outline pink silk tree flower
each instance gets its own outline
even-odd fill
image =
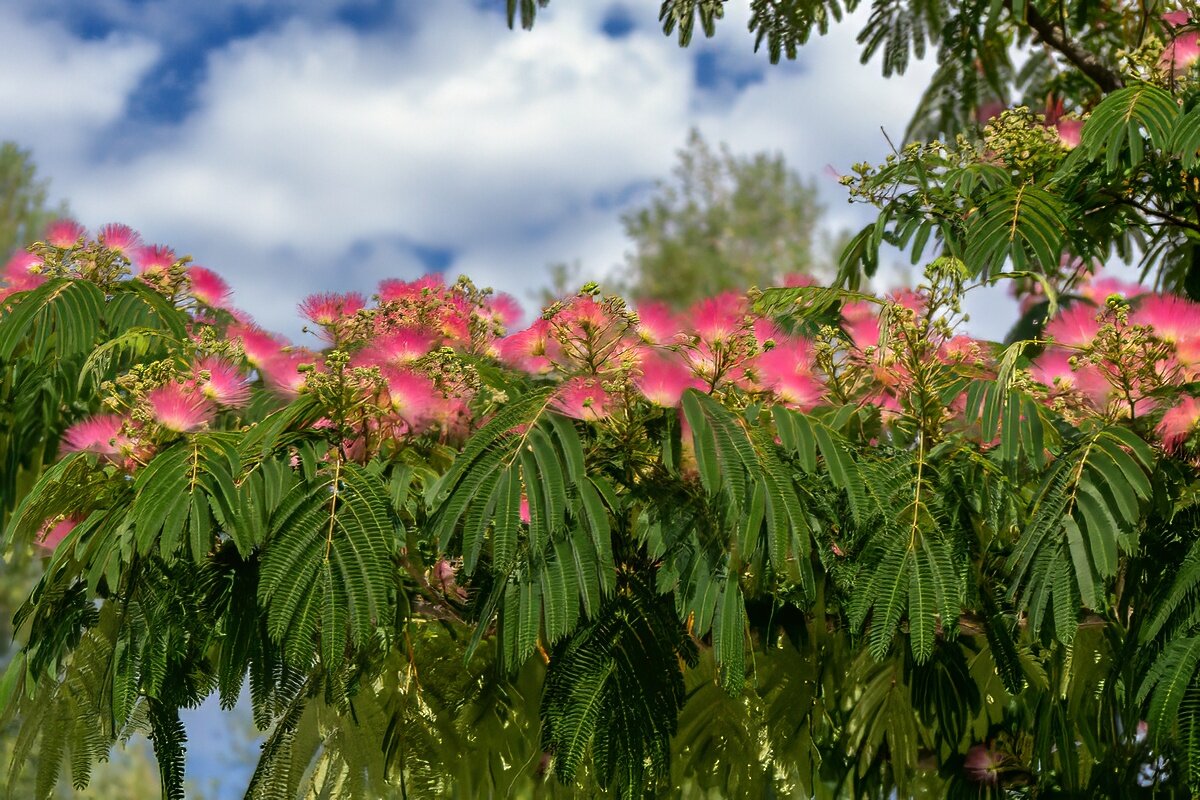
[[[1200,422],[1200,398],[1190,397],[1183,397],[1175,407],[1168,410],[1164,415],[1156,430],[1166,449],[1172,451],[1177,449],[1197,427]]]
[[[669,345],[679,343],[683,335],[683,326],[680,320],[665,304],[654,302],[638,303],[636,311],[638,320],[636,328],[637,335],[645,342],[652,345]]]
[[[76,246],[86,236],[86,230],[82,225],[72,219],[60,219],[52,222],[47,226],[45,237],[47,243],[57,248],[66,249]]]
[[[490,314],[507,330],[519,326],[524,316],[524,312],[520,304],[513,296],[506,293],[498,293],[488,299],[487,308]]]
[[[1087,303],[1076,303],[1065,309],[1061,310],[1059,314],[1046,325],[1045,330],[1046,335],[1053,338],[1058,344],[1069,346],[1084,346],[1091,343],[1099,330],[1100,326],[1097,316],[1099,309]]]
[[[393,410],[411,429],[415,430],[424,426],[434,418],[445,401],[433,382],[427,376],[408,370],[385,370],[384,375],[388,399]]]
[[[380,282],[377,292],[380,302],[396,302],[416,299],[421,297],[428,292],[442,292],[445,288],[443,275],[434,273],[424,276],[414,281],[407,282],[396,279],[386,279]]]
[[[1200,31],[1191,30],[1178,34],[1164,49],[1159,59],[1159,67],[1177,78],[1186,74],[1200,57]]]
[[[98,240],[104,247],[117,252],[132,260],[141,246],[141,236],[128,226],[117,223],[109,223],[102,227],[98,234]]]
[[[315,324],[323,326],[332,325],[346,317],[352,316],[365,307],[365,300],[362,295],[356,292],[344,293],[332,293],[326,292],[309,295],[298,307],[301,314]]]
[[[25,251],[19,251],[12,256],[6,264],[4,272],[7,280],[16,277],[21,277],[36,274],[40,271],[44,264],[41,257]]]
[[[1068,149],[1073,149],[1078,146],[1081,142],[1082,129],[1084,124],[1082,120],[1072,119],[1064,119],[1055,124],[1055,130],[1062,146]]]
[[[819,405],[824,395],[824,386],[815,378],[810,375],[802,374],[786,374],[778,378],[770,388],[784,405],[797,410],[807,412]]]
[[[436,340],[434,335],[418,328],[406,327],[379,336],[360,352],[356,360],[366,365],[382,365],[402,366],[429,354],[433,348]]]
[[[1179,27],[1187,24],[1191,19],[1190,11],[1183,9],[1167,12],[1161,15],[1162,20],[1172,27]]]
[[[155,421],[165,429],[179,433],[186,433],[194,431],[211,421],[215,415],[213,407],[204,397],[189,391],[183,385],[172,383],[151,391],[147,396],[147,401]]]
[[[70,426],[64,433],[61,448],[63,452],[90,452],[105,456],[117,456],[129,443],[128,438],[121,434],[126,421],[124,417],[114,414],[100,414],[85,419]]]
[[[295,351],[285,352],[277,351],[266,359],[258,368],[268,386],[277,393],[290,399],[298,397],[306,382],[306,374],[298,370],[302,364],[312,364],[315,360],[313,355],[304,351]]]
[[[189,279],[189,292],[194,298],[211,307],[221,309],[226,308],[232,293],[230,288],[223,278],[214,272],[202,266],[190,266],[187,270],[187,275]]]
[[[147,245],[135,248],[130,260],[139,275],[147,275],[163,272],[175,264],[178,259],[173,249],[160,245]]]
[[[551,407],[566,416],[583,420],[593,421],[605,418],[611,413],[611,400],[597,379],[578,377],[565,382],[557,391],[551,403]]]
[[[1200,363],[1200,304],[1175,295],[1151,295],[1143,298],[1136,309],[1129,317],[1133,323],[1151,326],[1156,336],[1175,345],[1177,357],[1181,363],[1190,366]]]
[[[48,523],[40,531],[36,542],[39,548],[53,552],[83,519],[75,514],[65,518],[52,525]]]
[[[197,362],[193,368],[195,375],[195,388],[204,397],[226,407],[239,407],[248,402],[250,395],[250,386],[247,378],[236,365],[224,359],[213,357],[206,357]],[[207,378],[200,377],[205,373],[209,374]]]
[[[976,783],[995,785],[999,783],[999,775],[1003,761],[1003,756],[995,751],[983,745],[974,745],[968,752],[964,761],[963,768],[969,780]]]
[[[634,379],[634,384],[638,390],[651,404],[665,408],[678,408],[683,393],[689,388],[703,389],[704,385],[680,358],[652,352],[643,357],[640,367],[641,374]]]
[[[534,374],[545,374],[554,367],[546,352],[552,345],[549,339],[549,321],[539,318],[528,328],[513,333],[499,340],[496,344],[499,360],[510,367]]]
[[[690,309],[687,316],[701,340],[710,343],[727,339],[742,331],[746,326],[746,310],[744,297],[731,292],[727,292],[714,297],[701,300]]]
[[[229,337],[239,340],[247,361],[256,367],[260,368],[281,352],[284,343],[271,334],[255,326],[248,324],[239,324],[230,328]]]

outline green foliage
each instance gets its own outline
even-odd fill
[[[634,246],[626,262],[623,289],[634,299],[660,301],[679,311],[701,299],[729,291],[775,285],[787,275],[814,271],[813,234],[821,212],[812,186],[803,182],[779,155],[762,153],[749,157],[734,156],[724,145],[716,152],[694,129],[682,151],[671,181],[660,183],[656,193],[645,206],[626,213],[623,218],[626,233]]]

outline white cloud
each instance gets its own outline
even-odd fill
[[[0,30],[4,31],[4,43],[0,50],[0,136],[34,146],[44,166],[57,166],[61,157],[85,147],[95,135],[123,114],[128,98],[141,78],[158,57],[158,48],[152,43],[129,36],[115,35],[96,41],[81,41],[71,36],[61,25],[51,22],[35,22],[21,18],[13,10],[0,8]]]
[[[97,157],[98,132],[115,118],[154,51],[147,44],[113,39],[61,48],[98,59],[76,69],[92,73],[94,81],[47,65],[15,71],[33,96],[81,85],[80,93],[106,98],[73,138],[38,128],[25,135],[51,151],[54,184],[89,225],[119,219],[229,275],[241,303],[269,324],[296,330],[293,309],[305,292],[321,288],[367,288],[393,256],[400,277],[411,276],[418,266],[398,240],[454,250],[460,255],[448,272],[463,272],[526,299],[528,290],[545,281],[544,267],[549,261],[579,259],[597,275],[612,269],[626,250],[616,209],[601,207],[596,198],[666,175],[692,124],[738,151],[780,150],[799,171],[816,175],[835,224],[862,223],[867,214],[846,212],[843,189],[821,174],[825,165],[881,158],[886,148],[879,126],[899,135],[929,70],[918,65],[904,80],[883,80],[876,65],[860,66],[853,38],[862,20],[855,17],[804,48],[799,66],[773,67],[753,51],[742,12],[732,7],[715,40],[693,44],[719,52],[718,65],[739,70],[763,64],[765,79],[735,95],[706,96],[692,84],[694,51],[682,50],[658,30],[652,8],[630,5],[637,27],[626,37],[612,40],[599,32],[607,3],[553,3],[532,32],[508,32],[499,16],[463,0],[442,0],[412,17],[412,29],[370,34],[299,20],[210,52],[207,74],[190,115],[178,126],[142,131],[143,147]],[[369,265],[344,275],[353,243],[374,242]]]

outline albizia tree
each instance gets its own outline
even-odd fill
[[[854,196],[881,209],[844,256],[842,285],[855,287],[889,241],[928,263],[920,287],[892,296],[802,286],[706,299],[682,316],[589,290],[550,306],[532,326],[519,329],[513,303],[461,281],[384,282],[372,298],[332,293],[304,301],[315,338],[304,348],[284,343],[233,308],[221,278],[115,224],[94,234],[63,221],[8,266],[0,309],[0,497],[8,548],[43,548],[46,574],[16,619],[23,647],[0,683],[0,704],[22,721],[12,770],[33,769],[44,796],[66,771],[80,785],[113,743],[141,731],[153,741],[167,797],[182,796],[185,735],[178,712],[216,693],[229,706],[248,682],[256,722],[267,734],[250,797],[706,793],[740,796],[1126,796],[1200,791],[1200,304],[1095,276],[1098,260],[1141,258],[1162,287],[1194,291],[1200,113],[1194,66],[1200,51],[1187,13],[1092,5],[1048,17],[1029,2],[958,8],[943,33],[952,57],[985,36],[994,60],[1036,32],[1048,50],[1022,74],[1061,92],[1044,115],[1012,108],[950,142],[916,143],[845,178]],[[961,334],[963,293],[1010,279],[1028,312],[1008,347]],[[713,16],[719,2],[664,4]],[[754,2],[759,12],[805,4]],[[959,63],[963,77],[992,61]]]
[[[255,720],[267,735],[249,797],[602,793],[638,796],[667,788],[794,796],[1081,793],[1114,795],[1194,786],[1200,655],[1200,540],[1195,534],[1200,304],[1098,279],[1047,324],[1044,338],[1004,348],[957,333],[960,298],[973,279],[962,260],[936,258],[918,289],[883,298],[806,286],[706,299],[684,316],[587,291],[549,307],[530,327],[514,330],[515,304],[462,281],[384,281],[374,297],[321,293],[301,304],[314,332],[311,348],[292,347],[237,312],[220,277],[114,224],[89,237],[66,221],[8,266],[0,342],[14,469],[52,461],[10,514],[8,548],[42,547],[46,573],[16,620],[25,645],[0,684],[0,701],[23,721],[11,774],[32,768],[45,795],[66,771],[78,786],[114,743],[142,731],[153,741],[167,797],[182,796],[185,735],[178,713],[215,693],[231,706],[248,680]]]

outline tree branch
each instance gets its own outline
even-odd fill
[[[1107,94],[1123,87],[1123,81],[1121,76],[1102,63],[1096,56],[1068,37],[1062,27],[1048,20],[1030,3],[1025,4],[1025,20],[1044,43],[1061,54],[1102,89]],[[1005,0],[1005,5],[1012,13],[1012,0]]]

